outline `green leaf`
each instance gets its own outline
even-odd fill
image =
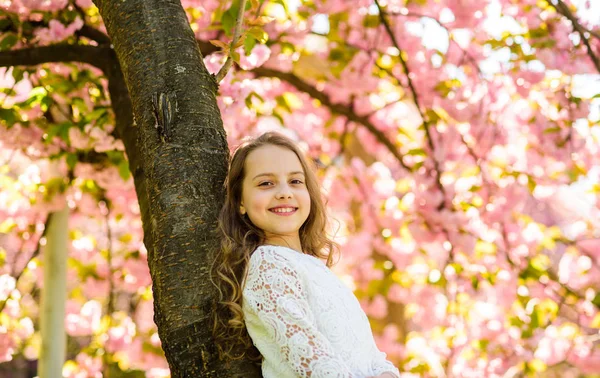
[[[244,41],[244,51],[246,56],[250,55],[250,54],[257,43],[257,39],[250,35],[248,35]]]
[[[296,47],[293,43],[283,41],[278,44],[282,47],[281,48],[282,53],[291,55],[292,53],[296,52]]]
[[[538,306],[536,305],[533,310],[531,316],[531,320],[530,325],[533,329],[538,328],[539,328],[542,323],[542,319]]]
[[[533,262],[533,259],[530,259],[527,268],[520,272],[519,277],[523,279],[531,278],[537,281],[545,272],[545,264],[541,260],[539,261]]]
[[[3,18],[5,19],[0,19],[0,30],[5,30],[9,29],[9,28],[12,24],[11,20],[7,18]]]
[[[50,179],[43,185],[46,189],[45,191],[44,198],[49,199],[55,195],[59,193],[64,193],[67,187],[67,183],[64,177],[56,177],[51,179]]]
[[[334,48],[330,51],[328,59],[330,64],[331,71],[336,77],[340,78],[344,70],[352,60],[357,51],[358,50],[346,48]]]
[[[68,263],[70,267],[75,268],[80,278],[84,280],[89,277],[96,279],[100,279],[100,278],[97,272],[97,268],[95,263],[87,263],[87,261],[80,261],[73,258],[69,258]]]
[[[329,60],[334,61],[345,61],[347,57],[347,49],[339,48],[332,48],[330,51],[329,56]]]
[[[533,332],[532,328],[524,328],[526,329],[522,330],[521,338],[526,339],[531,338],[533,336]]]
[[[458,88],[461,87],[462,83],[457,79],[452,79],[448,80],[440,81],[434,88],[442,97],[446,97],[450,94],[449,93]]]
[[[369,14],[363,18],[363,26],[366,28],[375,28],[379,26],[380,24],[380,19],[378,14]]]
[[[283,125],[285,124],[283,117],[279,112],[275,111],[273,111],[272,116],[279,120],[282,126]]]
[[[51,124],[47,131],[48,137],[47,135],[46,141],[47,143],[51,142],[54,137],[57,136],[63,140],[67,141],[68,139],[69,129],[74,126],[70,121],[66,121],[58,124]]]
[[[235,62],[239,64],[240,60],[240,54],[236,51],[231,51],[230,54],[232,58]]]
[[[276,102],[278,106],[282,107],[284,109],[289,113],[293,112],[291,107],[284,96],[277,96],[276,98]]]
[[[0,223],[0,233],[5,234],[10,232],[18,225],[12,220],[8,219]]]
[[[12,74],[13,77],[15,81],[15,83],[17,83],[23,79],[24,77],[25,70],[21,69],[18,67],[13,67]]]
[[[91,121],[96,120],[104,116],[107,111],[107,108],[103,107],[99,108],[97,108],[95,109],[85,117],[88,122]]]
[[[221,21],[223,29],[227,36],[231,37],[233,35],[233,31],[236,19],[236,14],[232,12],[233,6],[229,9],[229,10],[224,13],[222,18]]]
[[[118,168],[119,175],[123,178],[124,181],[126,181],[130,178],[131,174],[130,170],[129,169],[128,161],[124,159],[119,163]]]
[[[106,151],[106,153],[109,158],[109,159],[113,165],[117,165],[118,166],[125,158],[123,152],[119,151],[113,151]]]
[[[487,348],[490,342],[488,339],[483,339],[479,340],[476,340],[474,344],[475,344],[476,348],[483,351],[487,350]]]
[[[78,161],[78,158],[76,154],[69,153],[66,158],[66,162],[69,168],[69,169],[73,170],[75,166]]]
[[[264,102],[264,98],[257,93],[255,92],[251,92],[245,99],[245,103],[248,108],[251,108],[252,106],[252,101],[253,97],[254,97],[258,98],[261,102]]]
[[[253,37],[259,42],[262,44],[266,43],[268,40],[268,33],[260,27],[256,26],[255,26],[247,30],[248,35]]]
[[[479,286],[479,281],[477,277],[473,276],[472,278],[471,276],[471,284],[473,288],[473,289],[477,290]]]
[[[551,127],[544,130],[543,133],[546,134],[559,132],[561,129],[560,127],[556,126],[552,127]]]
[[[10,109],[0,108],[0,120],[5,121],[2,123],[6,123],[8,127],[9,128],[13,126],[17,119],[17,113],[12,109]]]
[[[18,42],[18,37],[16,34],[12,33],[8,32],[10,33],[6,33],[6,35],[0,42],[0,51],[4,51],[9,50]]]
[[[424,161],[420,161],[413,164],[412,168],[411,168],[413,172],[415,172],[423,166],[424,166]]]
[[[528,187],[531,193],[533,193],[537,185],[537,184],[533,178],[532,176],[528,176]]]
[[[40,109],[45,112],[47,111],[50,106],[54,103],[54,100],[49,96],[45,96],[41,99],[40,104]]]
[[[426,156],[426,153],[424,149],[420,148],[416,148],[408,151],[407,154],[415,156],[417,155]]]
[[[28,107],[38,105],[42,100],[42,99],[48,95],[47,91],[42,87],[35,87],[30,91],[28,99],[18,104],[21,107]]]

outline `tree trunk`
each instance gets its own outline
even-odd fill
[[[133,175],[143,220],[144,238],[153,285],[155,320],[170,369],[173,377],[260,377],[260,370],[248,361],[239,361],[226,366],[218,360],[211,335],[212,324],[210,320],[211,305],[215,292],[208,278],[210,261],[218,245],[216,226],[217,215],[223,203],[223,183],[227,170],[229,151],[216,99],[218,85],[205,67],[193,33],[181,4],[176,0],[95,0],[115,49],[130,96],[134,115],[133,124],[120,132],[132,137],[123,138]]]
[[[48,225],[47,238],[47,243],[43,251],[43,263],[44,283],[42,289],[40,308],[40,320],[41,348],[38,369],[38,377],[43,378],[61,377],[66,353],[66,334],[64,321],[66,309],[67,289],[68,220],[69,212],[66,203],[64,209],[51,214],[51,218]]]

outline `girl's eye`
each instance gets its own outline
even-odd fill
[[[303,181],[302,181],[298,179],[295,179],[291,180],[291,183],[296,184],[303,184]],[[272,182],[263,182],[258,185],[259,186],[267,186],[267,184],[272,184]]]

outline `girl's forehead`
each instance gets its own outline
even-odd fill
[[[303,171],[302,165],[298,157],[294,152],[286,148],[268,145],[256,149],[249,154],[246,159],[245,164],[247,175],[263,173],[286,174],[293,171]]]

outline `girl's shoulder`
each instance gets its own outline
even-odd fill
[[[265,260],[292,265],[299,265],[311,267],[316,266],[322,266],[326,267],[325,263],[317,257],[304,253],[288,247],[276,245],[269,245],[265,244],[257,247],[253,253],[250,260],[250,264],[253,265]]]
[[[266,260],[284,262],[292,264],[300,262],[305,258],[305,254],[290,248],[283,246],[273,245],[269,245],[265,244],[257,247],[252,254],[250,261],[255,262]]]
[[[286,247],[271,245],[259,245],[253,252],[250,258],[247,275],[250,277],[259,277],[263,275],[267,272],[271,272],[280,271],[285,273],[294,275],[298,274],[301,276],[304,274],[306,262],[302,260],[302,253]]]

